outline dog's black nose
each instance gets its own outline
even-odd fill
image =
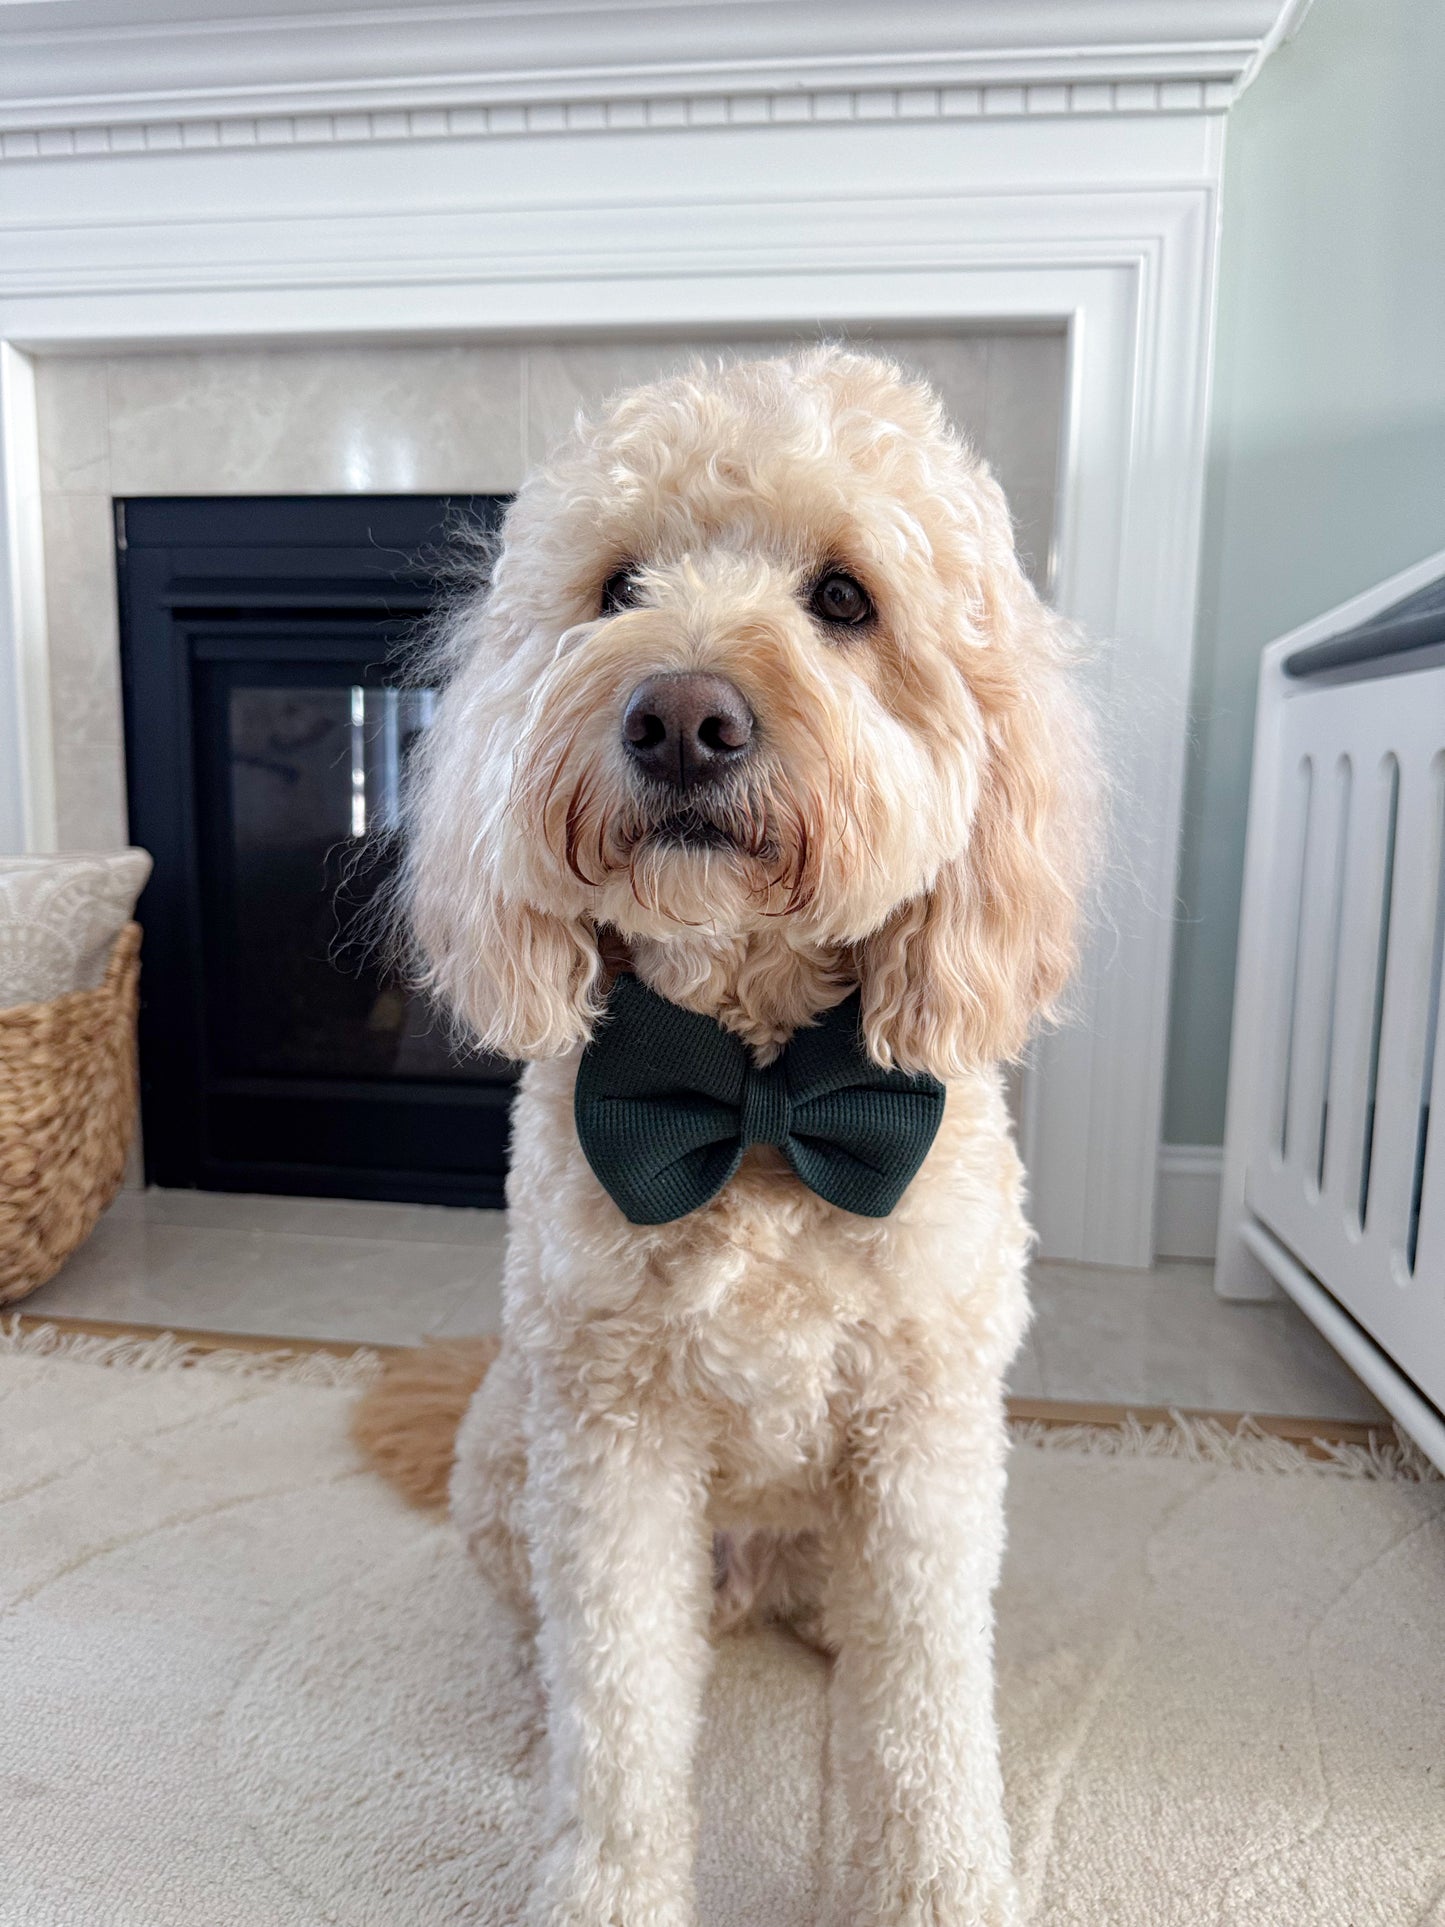
[[[634,689],[625,706],[621,736],[627,753],[642,770],[659,780],[684,790],[714,782],[747,757],[753,742],[755,719],[746,699],[732,682],[713,674],[677,672],[650,675]]]

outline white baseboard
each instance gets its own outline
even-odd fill
[[[1165,1144],[1161,1146],[1156,1193],[1156,1251],[1160,1258],[1180,1258],[1212,1261],[1215,1254],[1223,1159],[1222,1147]]]

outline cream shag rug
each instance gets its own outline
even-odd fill
[[[538,1698],[524,1643],[442,1524],[410,1513],[351,1458],[343,1420],[359,1365],[215,1358],[183,1371],[174,1342],[117,1347],[72,1340],[45,1356],[35,1335],[0,1345],[0,1915],[5,1927],[393,1927],[520,1922],[543,1774]],[[1179,1429],[1128,1438],[1020,1439],[1012,1458],[1010,1552],[999,1605],[1001,1709],[1016,1855],[1036,1927],[1438,1927],[1445,1917],[1445,1488],[1404,1451],[1313,1466],[1290,1448]],[[726,1645],[717,1663],[699,1769],[704,1824],[698,1871],[702,1927],[812,1927],[821,1877],[838,1856],[838,1817],[827,1780],[827,1668],[783,1636],[754,1636]]]

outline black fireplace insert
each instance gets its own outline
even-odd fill
[[[138,498],[116,503],[130,833],[156,860],[139,912],[144,929],[140,1047],[146,1176],[160,1185],[481,1205],[501,1203],[513,1066],[458,1046],[375,943],[373,906],[395,863],[398,800],[409,748],[430,721],[437,693],[417,677],[415,636],[438,599],[459,528],[496,526],[504,497]]]

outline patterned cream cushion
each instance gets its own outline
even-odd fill
[[[130,918],[153,864],[144,850],[132,849],[120,852],[48,856],[0,856],[0,1007],[45,1000],[73,991],[94,988],[100,983],[115,937]]]

